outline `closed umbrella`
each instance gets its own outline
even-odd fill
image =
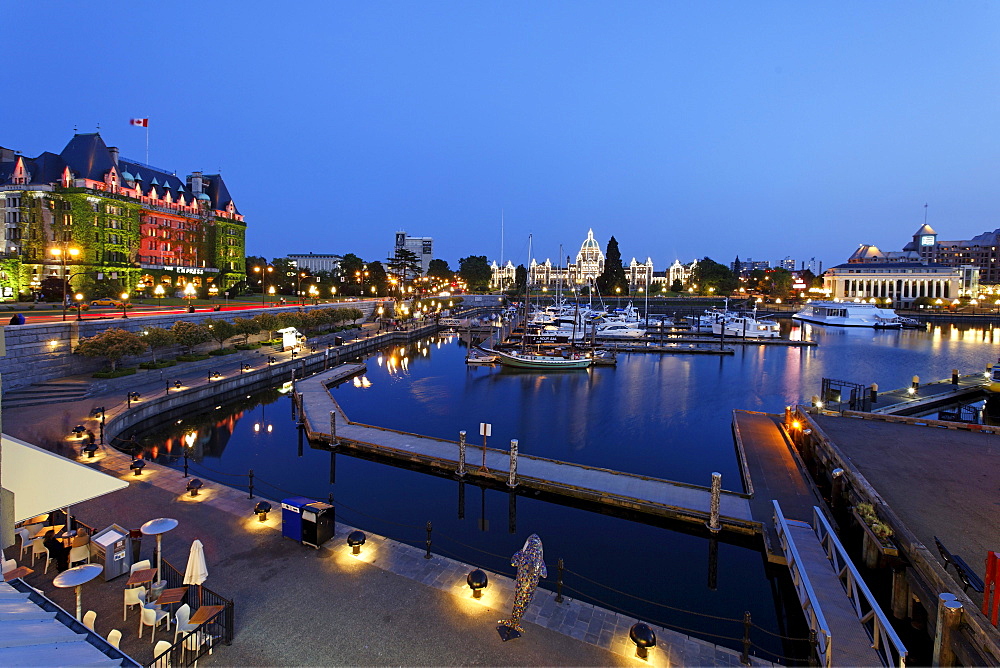
[[[208,578],[208,572],[202,542],[196,538],[192,543],[185,573],[183,583],[187,585],[199,585],[199,606],[201,599],[201,584]]]

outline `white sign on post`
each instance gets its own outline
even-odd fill
[[[492,427],[491,423],[480,423],[480,436],[492,436],[491,431]]]

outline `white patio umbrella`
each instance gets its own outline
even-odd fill
[[[196,539],[192,543],[185,573],[183,583],[187,585],[199,585],[199,605],[201,598],[201,584],[207,579],[208,575],[207,565],[204,554],[203,545],[200,540]]]

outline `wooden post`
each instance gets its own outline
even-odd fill
[[[873,404],[877,402],[878,392],[878,383],[872,383],[870,387],[870,399]]]
[[[939,666],[946,667],[955,665],[955,654],[952,646],[954,637],[957,633],[964,611],[964,607],[962,603],[956,600],[952,594],[940,594],[938,601],[937,619],[932,658],[932,666]]]
[[[334,446],[338,445],[336,430],[336,411],[330,411],[329,416],[330,421],[330,425],[331,445]]]
[[[898,619],[906,619],[908,612],[908,605],[910,598],[910,589],[907,581],[906,566],[902,565],[893,568],[892,575],[891,607],[893,616]]]
[[[913,390],[917,390],[919,389],[920,379],[918,375],[914,375],[912,378],[912,382],[911,386]]]
[[[517,438],[510,441],[510,453],[509,476],[507,486],[513,488],[517,486],[516,472],[517,470],[518,442]]]
[[[958,385],[959,383],[959,374],[958,369],[952,369],[951,380],[952,384],[954,385]]]
[[[713,472],[712,477],[710,507],[710,519],[707,525],[709,529],[712,533],[718,533],[721,528],[719,519],[720,515],[721,479],[721,473]]]
[[[838,509],[842,504],[841,496],[842,496],[844,484],[844,470],[838,467],[832,471],[831,506]]]
[[[466,447],[466,437],[467,433],[464,429],[459,432],[459,459],[458,468],[456,472],[459,477],[464,477],[465,473]]]

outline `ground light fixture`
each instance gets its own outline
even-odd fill
[[[88,458],[93,458],[97,450],[97,444],[94,442],[89,442],[83,446],[82,450],[86,454]]]
[[[467,579],[468,586],[472,589],[474,598],[481,598],[482,590],[488,586],[488,578],[486,573],[480,569],[475,569],[468,574]]]
[[[198,495],[198,491],[204,486],[201,480],[196,478],[192,478],[186,485],[186,490],[189,492],[191,497],[194,497]]]
[[[267,518],[267,514],[271,511],[271,505],[266,501],[261,501],[256,504],[253,512],[257,515],[260,522],[265,522]]]
[[[138,458],[131,463],[129,468],[133,471],[135,476],[141,476],[142,470],[146,466],[146,462],[143,458]]]
[[[655,634],[649,626],[639,621],[630,628],[629,637],[636,646],[636,657],[647,660],[649,648],[655,647],[656,643],[656,638]]]
[[[347,538],[347,543],[352,549],[352,554],[359,554],[361,545],[365,544],[366,540],[366,536],[361,530],[355,530],[350,533]]]
[[[182,388],[182,384],[180,380],[176,380],[174,384],[175,385],[175,389],[179,389],[178,390]]]

